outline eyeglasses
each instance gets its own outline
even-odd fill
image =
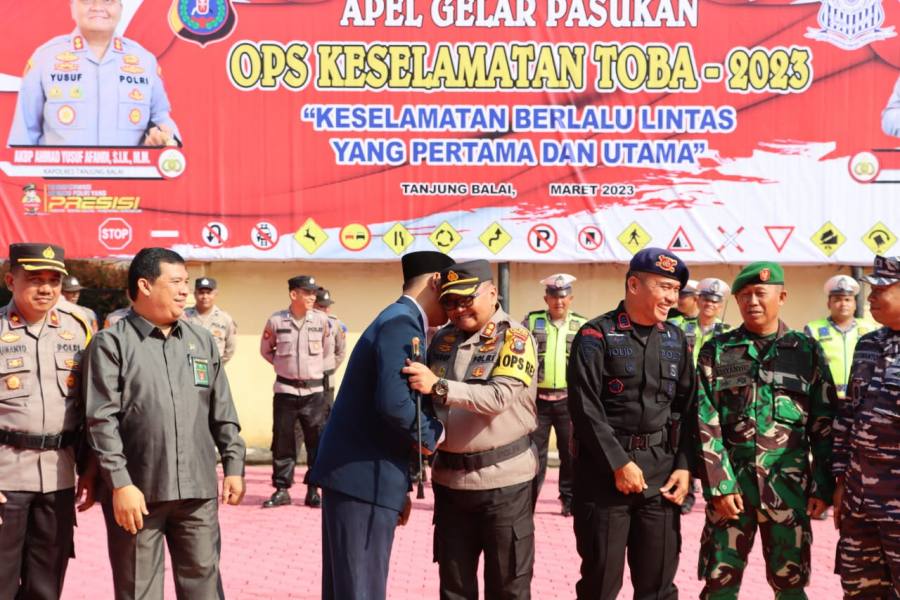
[[[459,309],[465,310],[472,307],[476,298],[480,292],[477,292],[472,295],[455,299],[447,298],[442,298],[440,301],[442,308],[447,312]]]

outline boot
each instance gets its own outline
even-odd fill
[[[304,504],[312,508],[319,508],[321,505],[321,499],[316,487],[312,486],[307,486],[307,491],[305,499]]]
[[[277,488],[270,498],[263,502],[262,507],[265,508],[271,508],[291,504],[291,498],[286,488]]]

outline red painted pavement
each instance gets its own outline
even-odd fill
[[[245,600],[320,599],[320,511],[302,506],[305,488],[301,483],[293,488],[294,505],[264,511],[258,506],[271,492],[269,467],[252,466],[247,469],[248,493],[241,507],[220,507],[220,518],[223,536],[222,569],[226,594],[229,599]],[[532,593],[534,600],[573,599],[580,561],[576,551],[571,518],[560,517],[556,489],[558,470],[550,469],[538,505],[536,516],[536,561]],[[390,600],[422,600],[437,597],[438,581],[436,565],[432,563],[432,525],[433,496],[428,488],[425,500],[415,501],[409,525],[398,528],[393,549],[388,596]],[[63,600],[93,600],[112,598],[111,574],[108,566],[103,519],[98,506],[80,515],[76,538],[77,559],[70,563]],[[839,579],[832,573],[836,534],[830,521],[814,521],[813,576],[807,595],[817,600],[828,600],[841,598]],[[697,598],[702,585],[696,578],[696,561],[703,518],[701,508],[697,508],[682,521],[683,545],[677,581],[682,598]],[[765,600],[773,597],[765,579],[758,539],[743,584],[742,599]],[[166,570],[166,598],[175,598],[170,570]],[[626,567],[626,582],[620,599],[632,598]]]

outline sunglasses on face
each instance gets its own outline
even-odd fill
[[[443,309],[448,312],[458,309],[462,309],[464,310],[472,307],[479,292],[477,292],[471,296],[461,297],[446,297],[441,299],[440,303]]]

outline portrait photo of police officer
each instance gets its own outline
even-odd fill
[[[683,330],[666,320],[690,274],[685,263],[671,252],[658,248],[645,248],[634,255],[625,279],[625,298],[616,308],[585,323],[573,342],[568,371],[569,405],[574,431],[575,466],[573,515],[577,549],[581,559],[581,577],[575,588],[580,600],[615,600],[622,585],[626,553],[636,598],[676,599],[679,594],[674,582],[680,550],[680,506],[688,493],[693,456],[691,416],[695,381],[693,364]]]
[[[156,57],[135,41],[115,35],[123,12],[122,0],[69,0],[69,6],[75,25],[74,31],[53,38],[38,48],[26,64],[8,141],[9,146],[155,146],[180,145],[180,134],[174,121]]]

